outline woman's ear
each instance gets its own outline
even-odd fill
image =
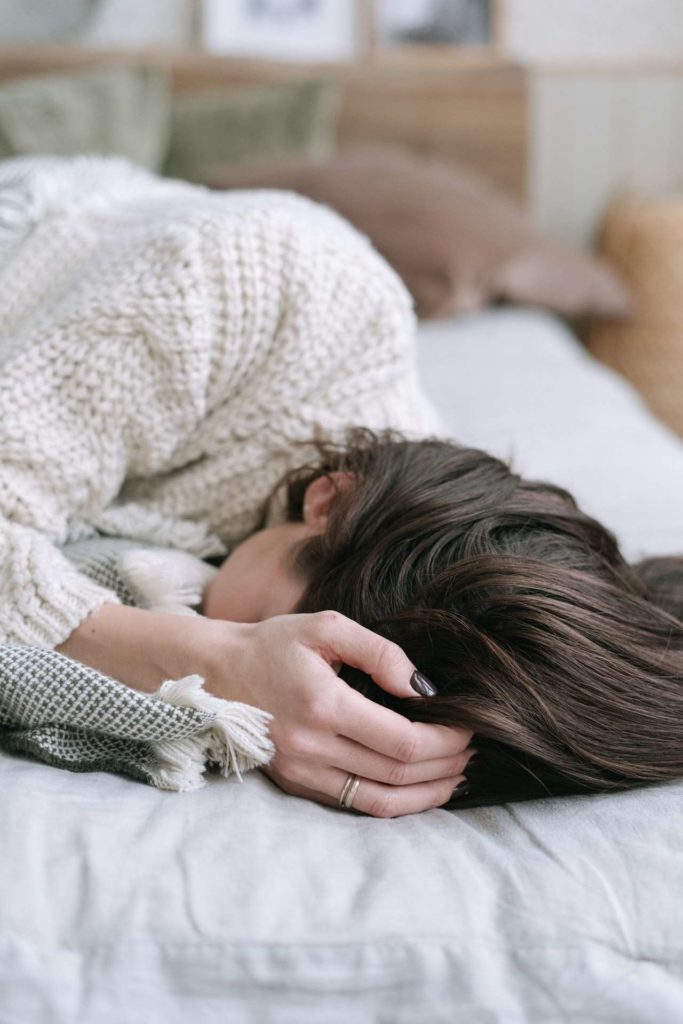
[[[324,532],[332,505],[337,495],[344,492],[353,486],[354,478],[350,472],[338,471],[333,471],[328,474],[318,477],[309,484],[305,491],[303,503],[303,518],[306,525],[316,532]]]

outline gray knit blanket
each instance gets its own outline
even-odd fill
[[[237,775],[268,762],[275,752],[267,730],[272,716],[260,709],[211,696],[203,688],[203,679],[197,675],[164,682],[157,693],[150,695],[129,687],[55,651],[13,643],[0,645],[0,746],[10,752],[32,756],[57,767],[75,771],[108,771],[120,773],[164,789],[185,790],[202,786],[206,769],[216,769],[224,775]],[[102,538],[64,546],[63,551],[88,577],[115,591],[122,602],[136,607],[139,603],[119,570],[119,556],[131,546],[131,542]]]

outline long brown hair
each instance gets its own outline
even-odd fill
[[[392,430],[380,434],[354,427],[341,445],[315,441],[320,460],[286,475],[289,519],[301,520],[304,491],[313,478],[338,470],[353,474],[355,484],[336,495],[326,532],[302,543],[295,552],[295,567],[308,584],[296,612],[336,609],[397,643],[438,688],[437,697],[400,700],[386,693],[363,674],[344,665],[342,678],[371,698],[413,719],[473,729],[482,756],[468,771],[471,791],[453,805],[465,807],[561,794],[616,790],[683,776],[683,558],[657,559],[632,567],[625,563],[613,534],[580,510],[568,492],[550,484],[523,480],[503,462],[483,452],[435,438],[412,442]]]

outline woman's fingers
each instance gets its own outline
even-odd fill
[[[403,786],[423,782],[435,781],[465,773],[467,764],[477,751],[469,747],[460,754],[414,762],[407,762],[393,759],[359,744],[343,736],[336,736],[326,749],[330,764],[348,773],[354,773],[367,779],[397,786]]]
[[[411,661],[399,646],[340,613],[333,611],[312,613],[311,618],[314,622],[315,644],[320,652],[330,664],[341,662],[365,672],[383,689],[399,697],[414,697],[419,694],[411,685],[410,680],[415,668]]]
[[[465,750],[473,736],[472,731],[457,727],[411,722],[398,713],[382,707],[348,686],[336,707],[335,720],[329,724],[339,733],[395,760],[411,763],[456,755]],[[400,647],[339,613],[326,611],[312,615],[318,635],[318,649],[329,664],[337,665],[340,660],[369,674],[383,689],[400,697],[416,697],[416,692],[409,681],[415,668]]]
[[[402,786],[391,786],[361,777],[352,804],[352,810],[380,818],[396,817],[438,807],[449,801],[456,786],[465,780],[464,775],[456,775],[448,778]],[[272,764],[260,769],[272,779],[277,785],[288,793],[339,808],[339,798],[350,773],[334,768],[321,768],[316,770],[315,789],[310,788],[310,778],[305,783],[283,779]]]
[[[468,747],[474,732],[463,728],[426,723],[412,722],[396,712],[377,704],[350,687],[346,688],[339,698],[332,724],[336,732],[394,760],[410,763],[454,756],[463,752]]]
[[[349,774],[359,775],[361,782],[353,805],[354,809],[380,818],[418,812],[445,803],[460,780],[472,751],[467,749],[473,735],[469,729],[413,721],[368,699],[336,676],[341,662],[367,672],[381,687],[402,698],[417,696],[409,681],[415,668],[400,647],[338,613],[328,612],[273,617],[253,626],[239,657],[232,660],[231,669],[241,681],[244,701],[266,709],[274,715],[270,730],[277,754],[263,771],[287,792],[335,806]]]

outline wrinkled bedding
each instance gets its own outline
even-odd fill
[[[108,773],[76,774],[0,753],[0,1023],[201,1024],[355,1024],[564,1022],[638,1024],[683,1021],[683,782],[608,796],[576,797],[457,812],[440,810],[393,820],[373,820],[289,797],[256,770],[240,781],[213,777],[198,793],[166,793]],[[683,549],[683,445],[653,419],[626,384],[590,360],[559,323],[538,313],[497,311],[421,328],[420,362],[425,385],[450,435],[508,456],[528,475],[546,476],[573,489],[585,507],[613,527],[630,557]]]

